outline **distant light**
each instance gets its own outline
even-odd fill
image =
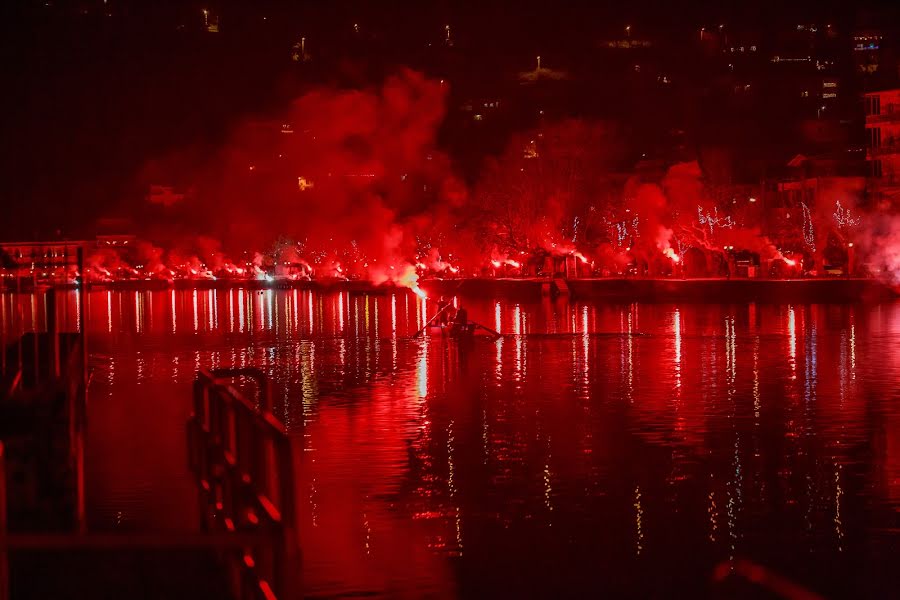
[[[848,243],[848,247],[851,248],[855,245],[851,242],[852,243]]]
[[[756,202],[756,198],[755,197],[751,197],[747,200],[749,200],[749,202],[754,203]]]

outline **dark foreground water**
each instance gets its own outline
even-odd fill
[[[463,299],[471,317],[506,334],[499,341],[477,340],[467,352],[439,336],[409,337],[433,310],[410,294],[376,296],[237,290],[186,292],[92,292],[88,299],[88,323],[94,371],[89,400],[87,479],[91,526],[96,529],[182,529],[195,527],[194,489],[185,469],[184,424],[190,412],[190,384],[199,366],[258,365],[271,374],[279,413],[296,439],[305,583],[310,596],[443,597],[706,597],[723,589],[710,580],[717,563],[749,558],[827,597],[897,597],[900,528],[900,305],[620,305]],[[12,319],[39,326],[40,305],[0,295],[0,320],[8,330]]]

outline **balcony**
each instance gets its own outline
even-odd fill
[[[900,175],[890,174],[882,177],[870,177],[867,181],[867,187],[871,190],[882,190],[886,191],[891,190],[897,190],[900,186]]]
[[[866,115],[866,125],[872,125],[881,123],[896,122],[900,123],[900,104],[887,104],[881,106],[879,114]]]
[[[867,159],[872,159],[894,154],[900,154],[900,140],[891,140],[887,143],[884,143],[876,147],[871,147],[867,148],[867,154],[866,152]]]

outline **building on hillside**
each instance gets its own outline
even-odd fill
[[[869,163],[869,183],[868,190],[870,198],[877,205],[884,205],[892,207],[900,206],[900,88],[866,93],[864,97],[865,105],[867,137],[867,159]]]

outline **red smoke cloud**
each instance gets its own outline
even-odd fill
[[[234,260],[247,262],[249,252],[263,251],[275,260],[304,260],[331,274],[371,275],[383,280],[415,262],[420,246],[428,246],[432,238],[447,237],[436,227],[452,227],[448,213],[465,202],[465,188],[452,176],[449,158],[435,146],[436,132],[444,117],[446,86],[405,69],[376,89],[358,90],[318,89],[299,98],[276,120],[246,121],[236,128],[221,149],[198,158],[202,151],[176,153],[171,159],[154,162],[152,174],[192,183],[192,193],[182,197],[170,192],[162,202],[158,194],[148,196],[146,236],[169,248],[169,262],[190,263],[195,257],[215,272]]]
[[[618,178],[629,143],[609,124],[567,120],[514,136],[502,156],[489,160],[472,195],[453,173],[450,160],[436,145],[437,132],[445,117],[446,85],[405,69],[379,87],[360,90],[317,89],[296,99],[276,119],[247,120],[236,126],[221,147],[184,149],[146,166],[144,178],[150,192],[139,210],[142,237],[162,246],[140,243],[127,265],[116,253],[104,251],[91,258],[94,276],[211,277],[355,277],[414,286],[419,273],[477,275],[485,268],[521,273],[547,268],[547,256],[571,256],[583,270],[622,274],[630,263],[650,275],[676,274],[687,250],[703,253],[706,274],[714,274],[732,250],[749,250],[764,258],[782,258],[781,250],[761,233],[760,205],[710,186],[698,161],[679,163],[654,177]],[[891,232],[876,235],[833,226],[835,203],[855,212],[854,192],[835,185],[821,191],[822,200],[810,212],[818,265],[824,262],[825,240],[861,240],[881,262],[893,264]],[[780,244],[797,246],[793,240],[781,239]]]

